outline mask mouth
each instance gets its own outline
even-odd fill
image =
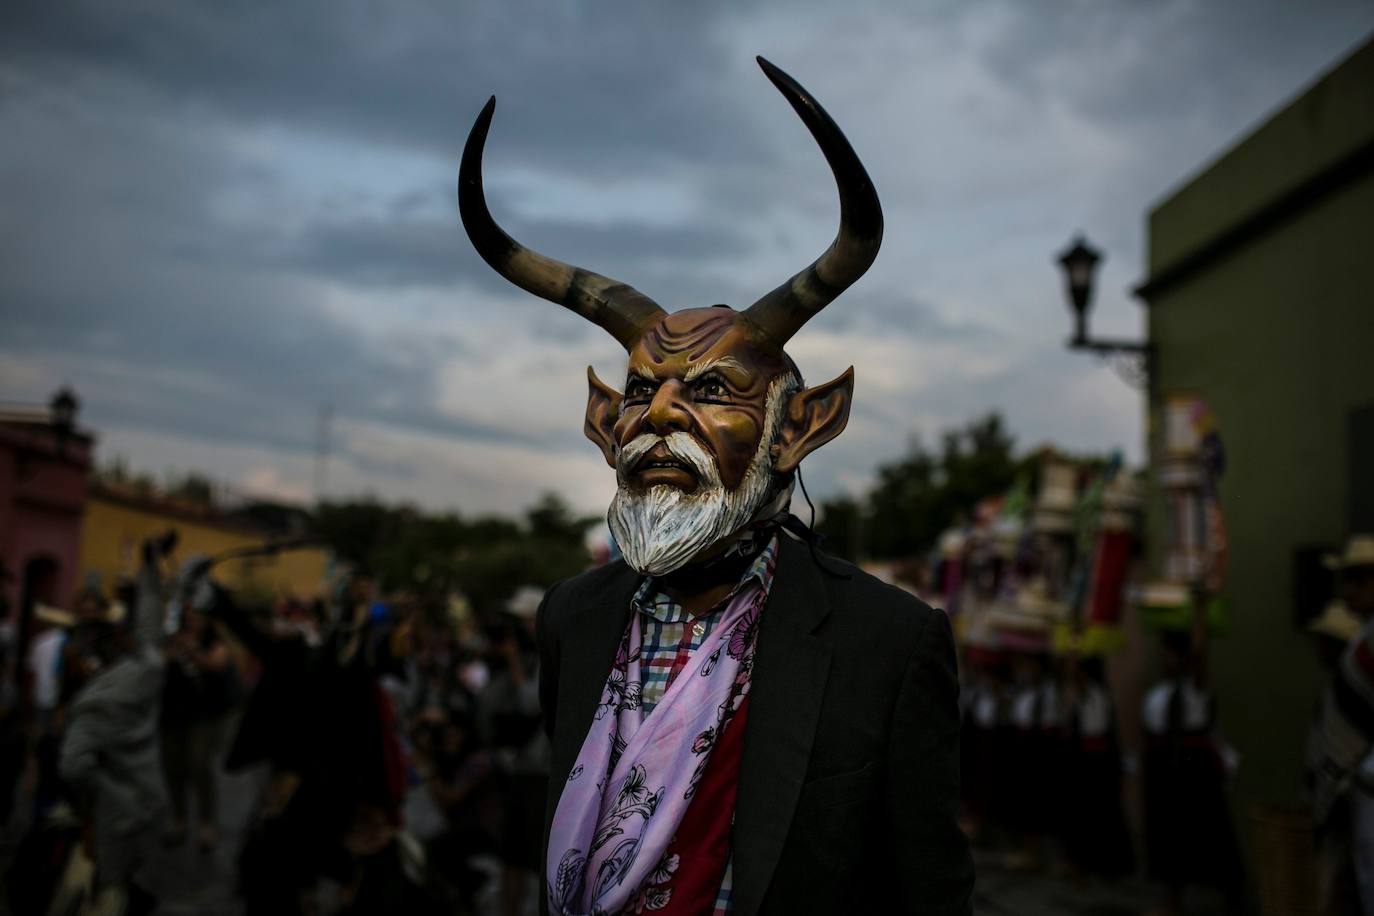
[[[688,461],[674,454],[666,442],[659,442],[634,463],[632,470],[635,482],[645,488],[661,485],[671,486],[687,491],[694,491],[700,483],[694,466]]]

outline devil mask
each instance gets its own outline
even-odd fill
[[[607,330],[629,351],[628,371],[623,393],[602,382],[590,368],[585,431],[617,473],[618,489],[607,519],[628,564],[642,574],[661,575],[718,553],[751,523],[785,509],[793,472],[807,454],[841,433],[847,422],[853,390],[853,367],[832,381],[807,389],[783,347],[799,328],[860,277],[874,261],[882,238],[882,216],[876,193],[863,166],[836,124],[803,87],[761,57],[758,64],[802,119],[826,157],[839,188],[841,223],[835,240],[816,261],[742,312],[722,305],[668,312],[637,290],[609,278],[542,256],[513,240],[492,220],[482,187],[482,154],[495,106],[494,96],[484,107],[467,140],[460,167],[459,200],[462,222],[477,251],[492,268],[523,289],[570,309]]]

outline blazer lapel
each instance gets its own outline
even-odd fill
[[[569,616],[561,634],[559,701],[552,751],[551,768],[552,786],[561,787],[574,763],[590,726],[631,612],[631,602],[640,577],[625,566],[623,571],[610,579],[605,586],[588,596]]]
[[[753,916],[759,909],[788,834],[808,766],[831,660],[831,648],[812,633],[829,612],[828,591],[805,546],[782,534],[777,570],[763,614],[749,697],[749,718],[741,762],[734,828],[732,909],[741,916]]]

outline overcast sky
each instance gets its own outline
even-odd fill
[[[856,403],[848,431],[805,463],[813,497],[862,489],[877,463],[900,456],[911,441],[999,408],[1023,448],[1050,441],[1078,451],[1120,448],[1140,460],[1140,396],[1100,362],[1062,349],[1071,326],[1053,256],[1081,229],[1106,253],[1092,329],[1101,335],[1140,336],[1144,315],[1128,289],[1142,278],[1146,211],[1374,31],[1374,3],[1183,0],[832,3],[456,2],[6,2],[0,15],[0,400],[44,400],[63,382],[76,387],[104,460],[121,454],[137,469],[197,471],[262,494],[309,499],[320,407],[333,409],[327,496],[367,493],[465,512],[518,510],[551,488],[585,511],[604,511],[614,478],[581,432],[587,363],[618,383],[625,355],[605,332],[504,282],[474,255],[455,214],[456,168],[467,129],[489,94],[499,99],[486,158],[487,193],[496,218],[530,247],[632,284],[670,309],[724,302],[743,308],[819,254],[834,234],[838,205],[826,165],[798,119],[753,63],[759,53],[790,72],[830,110],[868,167],[886,210],[885,244],[872,271],[788,345],[812,384],[857,365]]]

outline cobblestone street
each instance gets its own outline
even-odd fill
[[[222,840],[214,854],[202,855],[191,842],[178,849],[158,849],[156,857],[144,873],[144,879],[162,901],[158,913],[168,916],[238,916],[244,912],[235,895],[235,858],[256,792],[259,774],[231,775],[220,773],[221,799],[224,811]],[[1159,903],[1159,891],[1141,880],[1076,883],[1065,878],[1012,872],[997,867],[993,858],[980,855],[975,898],[976,916],[1141,916]],[[406,809],[409,822],[422,833],[436,825],[435,815],[422,792],[412,798]],[[1216,899],[1200,894],[1190,902],[1189,916],[1220,916],[1222,911]],[[6,870],[19,834],[9,833],[0,849]],[[489,895],[485,916],[498,911]],[[11,912],[0,904],[0,914]]]
[[[1128,879],[1110,882],[1094,881],[1078,883],[1064,878],[1009,872],[980,862],[977,877],[974,912],[978,916],[1143,916],[1162,902],[1162,894],[1158,888],[1140,879]],[[1187,901],[1187,916],[1220,916],[1224,911],[1217,896],[1206,891],[1199,891]]]
[[[191,841],[179,848],[157,848],[153,859],[144,869],[140,877],[162,901],[157,913],[167,916],[239,916],[243,911],[235,896],[235,857],[256,790],[258,774],[231,775],[219,773],[220,800],[224,813],[220,843],[212,854],[202,854]],[[15,848],[22,836],[22,827],[17,818],[7,828],[0,850],[6,879]],[[0,913],[11,916],[6,898],[0,897]]]

